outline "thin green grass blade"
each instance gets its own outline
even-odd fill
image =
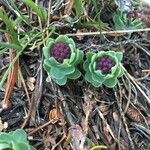
[[[31,27],[32,27],[32,24],[31,26],[30,21],[26,16],[22,15],[22,13],[18,8],[14,2],[13,0],[7,0],[7,1],[9,4],[14,10],[19,18],[23,19],[21,20],[23,21]]]
[[[45,33],[46,31],[51,29],[50,34],[49,32],[48,37],[45,38],[47,38],[51,36],[51,34],[55,31],[55,27],[53,25],[52,27],[48,27],[46,30],[45,28],[43,32],[38,32],[34,37],[29,40],[31,41],[28,41],[22,49],[18,51],[16,56],[10,64],[8,68],[5,73],[0,82],[0,90],[2,88],[7,77],[10,72],[16,61],[22,53],[30,43],[38,37],[39,37],[40,34],[42,36],[44,31]],[[43,44],[45,41],[44,39],[40,44],[39,46]]]
[[[98,12],[97,1],[93,0],[92,1],[93,5],[95,9],[96,14],[98,14]]]
[[[13,43],[16,43],[14,44],[20,45],[18,39],[17,38],[17,34],[14,29],[13,22],[13,21],[9,19],[7,14],[3,8],[4,7],[0,7],[0,17],[5,24],[7,29],[8,29],[9,34],[10,34],[13,41]]]
[[[75,2],[75,8],[77,19],[80,19],[81,18],[82,8],[82,0],[77,0],[73,1]]]
[[[12,44],[0,41],[0,47],[1,47],[9,49],[10,48],[16,50],[21,50],[22,48],[22,47],[15,44]],[[1,52],[1,48],[0,50]]]
[[[4,48],[0,49],[0,55],[4,53],[9,49],[7,48]]]
[[[47,18],[47,13],[45,9],[40,7],[35,3],[31,0],[23,0],[24,3],[32,9],[32,11],[34,11],[37,15],[38,16],[39,16],[42,22],[46,22]]]

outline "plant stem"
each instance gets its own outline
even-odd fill
[[[19,63],[19,59],[17,59],[17,60],[9,73],[7,80],[5,93],[4,98],[2,102],[2,107],[3,109],[7,109],[10,105],[10,99],[9,101],[12,92],[13,90],[14,85],[17,79],[18,73]],[[16,53],[13,49],[9,49],[9,52],[10,62],[12,62],[16,55]],[[9,43],[12,43],[11,37],[7,34],[6,33],[6,38]]]

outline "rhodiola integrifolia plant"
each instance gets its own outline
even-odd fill
[[[25,131],[21,129],[17,129],[17,130],[11,132],[5,133],[7,132],[0,132],[0,150],[35,150],[35,148],[29,144],[29,143],[26,132]]]
[[[122,55],[123,56],[121,52],[109,51],[99,51],[98,53],[88,52],[86,55],[86,61],[85,61],[83,66],[85,71],[86,71],[85,75],[85,79],[89,82],[94,86],[96,87],[100,87],[100,86],[104,85],[110,88],[114,87],[117,83],[117,78],[122,76],[123,74],[123,70],[120,63],[122,59]]]
[[[80,77],[81,75],[80,71],[78,70],[77,66],[83,58],[83,52],[76,48],[75,41],[74,43],[73,39],[69,38],[68,37],[64,35],[61,35],[56,39],[49,38],[46,43],[46,45],[43,49],[43,51],[45,58],[44,63],[44,67],[47,72],[48,76],[50,76],[57,84],[61,85],[65,85],[67,81],[67,79],[76,79]]]

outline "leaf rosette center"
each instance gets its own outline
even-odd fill
[[[64,59],[69,59],[71,54],[71,50],[69,46],[65,43],[61,42],[59,42],[57,43],[52,46],[50,55],[55,58],[55,60],[59,62],[60,63],[62,63]]]
[[[113,66],[115,66],[116,63],[114,62],[116,61],[112,60],[114,59],[109,56],[105,55],[104,56],[97,58],[96,63],[96,69],[101,71],[103,75],[104,74],[108,74],[111,73],[111,70]]]

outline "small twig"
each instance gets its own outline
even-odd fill
[[[145,69],[143,70],[141,71],[143,72],[150,72],[150,69]]]
[[[110,31],[95,32],[86,32],[82,33],[68,34],[65,35],[69,36],[90,36],[103,34],[104,35],[109,34],[107,35],[116,34],[123,34],[127,33],[140,32],[150,31],[150,28],[145,28],[147,29],[140,29],[128,30],[124,30]]]
[[[124,46],[128,44],[132,44],[142,42],[144,42],[148,40],[144,38],[140,38],[138,39],[131,39],[120,41],[115,41],[117,42],[111,41],[106,42],[108,43],[98,45],[91,43],[90,43],[87,45],[83,45],[79,48],[82,49],[85,51],[90,49],[94,49],[94,51],[99,51],[101,49],[110,49],[115,46],[121,46],[119,45]]]
[[[122,66],[126,74],[130,79],[133,83],[138,89],[141,93],[146,99],[148,102],[149,103],[150,103],[150,99],[144,92],[138,84],[136,80],[128,73],[126,69]]]
[[[134,45],[142,50],[149,56],[150,56],[150,54],[149,50],[147,50],[138,44],[136,43],[134,43]]]
[[[43,128],[47,126],[52,123],[52,120],[50,120],[50,121],[34,129],[30,132],[29,131],[28,136],[32,136],[34,133]]]
[[[100,110],[98,109],[96,109],[98,113],[104,124],[107,128],[107,129],[114,140],[118,143],[119,143],[118,139],[116,138],[110,126],[107,122],[104,116]]]
[[[138,81],[143,80],[150,76],[150,72],[148,72],[145,76],[138,78],[134,79]]]
[[[22,128],[24,128],[27,124],[29,120],[31,117],[31,116],[33,109],[34,101],[34,97],[32,93],[31,102],[29,106],[29,111],[28,109],[27,117],[24,121],[21,127]]]
[[[48,28],[51,20],[51,0],[49,0],[48,7],[48,17],[47,26]],[[47,34],[48,36],[48,32],[47,30]]]
[[[30,105],[31,101],[27,87],[24,79],[22,73],[20,69],[19,70],[19,75],[21,79],[21,82],[25,91],[27,98],[29,102]]]
[[[127,135],[130,142],[130,145],[132,149],[135,149],[134,144],[132,140],[130,132],[125,118],[125,115],[122,109],[122,97],[123,97],[120,85],[118,83],[119,89],[119,98],[116,97],[118,97],[116,92],[115,95],[118,102],[117,102],[119,109],[119,111],[123,121]],[[127,109],[129,104],[127,104],[125,109],[126,109]],[[119,142],[119,146],[120,148],[120,144]],[[128,110],[126,110],[124,110],[126,111]]]
[[[52,147],[51,150],[55,150],[58,145],[60,145],[60,144],[66,137],[65,133],[63,136],[59,141],[59,142]]]

